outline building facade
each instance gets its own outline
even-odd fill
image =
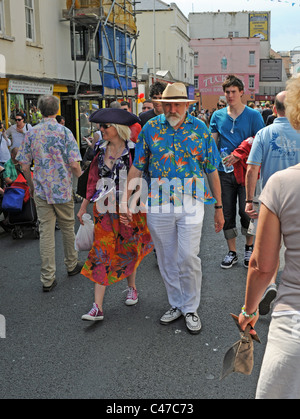
[[[30,111],[32,106],[37,104],[40,94],[55,94],[60,100],[61,107],[60,111],[66,118],[66,124],[73,132],[80,144],[82,144],[81,112],[87,116],[98,107],[104,107],[109,104],[108,100],[127,99],[128,89],[119,92],[116,84],[109,91],[105,90],[103,79],[110,71],[110,83],[121,80],[121,74],[127,82],[134,71],[134,64],[129,64],[128,49],[131,53],[131,41],[135,38],[136,30],[133,1],[126,1],[129,11],[122,12],[112,0],[51,0],[51,2],[43,0],[0,0],[0,119],[4,121],[6,126],[14,122],[11,116],[17,108],[24,111],[29,122]],[[89,135],[95,127],[91,126],[84,130],[85,135]],[[126,64],[126,70],[119,65],[122,59]],[[104,71],[103,61],[109,70]],[[120,27],[120,36],[115,34]],[[132,89],[131,93],[135,96],[136,90]],[[130,76],[127,72],[129,66],[131,70]]]
[[[194,53],[189,44],[190,40],[189,35],[189,21],[180,10],[175,3],[168,4],[159,0],[141,0],[136,4],[137,18],[137,25],[139,34],[137,44],[138,79],[145,84],[145,93],[147,97],[149,87],[155,79],[171,82],[179,81],[185,83],[193,96],[194,74]]]
[[[222,85],[228,74],[236,74],[244,83],[245,88],[243,100],[246,103],[255,102],[255,95],[259,90],[259,71],[260,41],[254,38],[250,39],[246,38],[232,38],[230,39],[219,38],[215,39],[209,39],[191,40],[190,44],[195,53],[195,93],[199,103],[199,108],[212,110],[216,108],[218,100],[224,96]]]
[[[199,103],[205,108],[212,110],[222,95],[221,87],[225,74],[237,74],[244,82],[245,88],[244,103],[274,101],[276,94],[285,88],[287,77],[283,60],[271,54],[270,34],[271,12],[241,11],[243,12],[189,13],[191,45],[196,54],[195,81],[195,88],[196,94],[199,98]],[[210,80],[209,75],[214,81],[215,87],[209,90],[202,84]]]

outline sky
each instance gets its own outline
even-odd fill
[[[288,51],[300,46],[300,0],[169,0],[171,1],[162,0],[166,3],[175,3],[188,18],[188,14],[192,12],[217,12],[219,9],[221,12],[232,11],[271,11],[271,48],[276,51]]]

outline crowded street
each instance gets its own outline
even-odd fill
[[[238,330],[229,313],[239,314],[244,298],[247,271],[240,262],[229,270],[220,269],[220,264],[226,245],[223,234],[215,234],[213,228],[213,208],[207,204],[200,252],[203,272],[202,297],[199,312],[202,323],[201,334],[194,336],[188,333],[182,318],[167,326],[160,325],[159,318],[169,306],[166,293],[153,252],[144,259],[137,272],[137,286],[139,293],[139,303],[131,308],[124,304],[126,284],[122,281],[109,289],[106,296],[104,322],[84,323],[80,316],[88,309],[93,296],[93,284],[81,275],[69,278],[64,267],[60,230],[56,231],[57,288],[50,294],[43,293],[39,277],[40,273],[39,241],[35,239],[31,231],[26,229],[23,239],[14,241],[9,233],[0,232],[2,271],[0,281],[1,303],[0,313],[6,319],[6,339],[0,339],[1,352],[0,399],[130,399],[134,400],[147,399],[181,400],[198,399],[253,399],[264,353],[271,316],[261,316],[256,329],[262,343],[254,343],[254,369],[251,376],[233,374],[221,381],[220,377],[225,353],[239,338]],[[239,235],[238,250],[243,251],[243,239]],[[80,252],[80,260],[84,260],[88,252]],[[76,231],[79,225],[77,220]]]
[[[100,401],[99,415],[124,414],[135,416],[162,414],[198,415],[203,412],[201,400],[227,400],[300,399],[300,63],[299,0],[215,0],[209,3],[184,0],[168,3],[163,0],[56,0],[51,3],[37,0],[0,0],[0,400],[31,400],[92,399]]]

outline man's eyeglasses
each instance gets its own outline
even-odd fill
[[[99,124],[100,126],[100,128],[107,129],[111,127],[113,125],[109,124]]]
[[[223,108],[227,106],[224,104],[217,104],[218,109],[219,108]]]
[[[17,123],[18,122],[22,121],[22,119],[16,119]]]

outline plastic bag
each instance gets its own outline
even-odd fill
[[[84,225],[80,225],[80,226],[75,238],[75,249],[78,251],[90,251],[93,245],[94,239],[94,224],[92,218],[91,220],[91,215],[87,214],[82,215],[82,219],[84,223]]]

